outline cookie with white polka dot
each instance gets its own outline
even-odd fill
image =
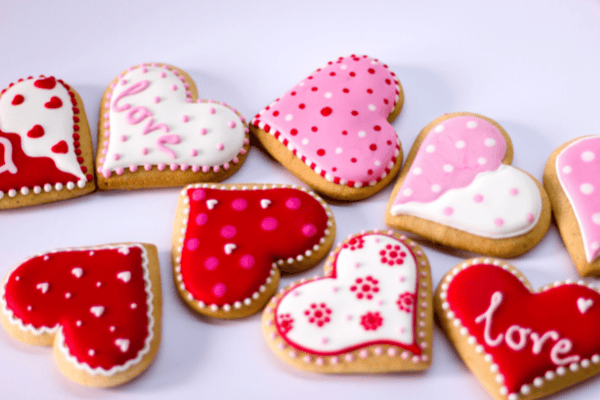
[[[61,249],[38,254],[20,263],[9,272],[0,286],[0,322],[9,334],[21,342],[41,346],[53,346],[54,358],[61,372],[74,381],[86,386],[103,387],[119,385],[136,377],[150,365],[159,348],[161,333],[161,287],[157,251],[154,245],[135,243],[120,243],[99,246]]]
[[[281,272],[290,273],[303,271],[316,265],[324,258],[335,240],[335,224],[332,212],[324,201],[313,192],[304,188],[289,185],[241,184],[232,185],[218,184],[196,184],[185,187],[181,192],[178,203],[172,240],[172,251],[174,279],[181,298],[195,311],[211,317],[231,319],[250,315],[261,310],[277,288]]]
[[[548,197],[542,185],[530,174],[510,165],[513,157],[512,143],[506,131],[494,120],[474,113],[461,112],[443,115],[430,123],[421,131],[414,143],[388,204],[386,215],[387,224],[397,229],[411,232],[444,245],[477,253],[505,257],[514,257],[527,251],[537,244],[545,234],[550,224],[551,208]]]
[[[104,92],[100,109],[97,159],[98,185],[100,189],[111,189],[180,186],[196,182],[216,182],[227,178],[237,171],[245,160],[249,146],[249,131],[244,117],[235,109],[222,102],[198,99],[198,93],[195,83],[187,73],[176,67],[161,63],[145,63],[128,69],[113,80]]]
[[[62,80],[42,75],[36,78],[31,76],[11,84],[0,92],[0,209],[4,209],[41,204],[76,197],[92,192],[96,189],[93,167],[93,154],[91,134],[82,99],[76,91]]]
[[[600,136],[588,136],[574,139],[562,145],[553,152],[547,162],[544,173],[544,185],[550,198],[554,215],[561,235],[569,253],[579,273],[583,276],[596,276],[600,274],[600,198],[597,194],[600,189]]]
[[[423,370],[429,367],[432,355],[433,317],[432,292],[429,263],[423,251],[414,241],[390,231],[384,232],[375,230],[350,236],[332,252],[325,267],[325,276],[301,280],[288,286],[272,299],[263,313],[262,322],[263,332],[272,351],[286,362],[299,369],[323,373],[373,373]]]
[[[318,69],[256,115],[249,127],[270,154],[291,172],[317,191],[332,198],[343,200],[359,200],[371,196],[390,183],[400,169],[403,155],[399,139],[391,123],[400,113],[404,100],[404,94],[398,78],[385,64],[368,56],[341,57]]]

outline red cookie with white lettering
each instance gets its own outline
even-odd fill
[[[532,400],[549,394],[593,376],[600,371],[600,304],[600,294],[596,289],[582,281],[574,282],[568,281],[549,284],[536,293],[527,280],[517,269],[501,260],[485,258],[477,258],[463,261],[444,276],[435,294],[435,309],[440,324],[467,365],[496,400]]]
[[[96,189],[93,168],[93,153],[90,131],[82,100],[76,91],[60,79],[41,75],[37,78],[31,77],[19,80],[0,92],[0,209],[5,209],[46,203],[84,195]]]
[[[402,163],[402,151],[399,139],[391,123],[400,113],[404,100],[404,94],[397,76],[383,63],[367,56],[341,57],[318,69],[256,115],[249,127],[270,154],[291,172],[314,189],[332,198],[343,200],[359,200],[371,196],[387,185],[399,171]]]
[[[186,72],[173,66],[161,63],[145,63],[128,69],[112,81],[105,91],[102,99],[99,120],[97,159],[98,185],[100,189],[111,189],[180,186],[191,183],[220,181],[230,176],[239,169],[246,157],[249,146],[249,131],[244,117],[235,109],[222,102],[198,99],[198,93],[195,83]]]
[[[181,297],[191,308],[202,314],[213,317],[230,319],[243,317],[259,312],[277,289],[281,271],[291,273],[303,271],[318,264],[331,248],[335,235],[335,225],[333,215],[325,202],[314,193],[304,188],[289,185],[241,184],[232,185],[196,184],[183,189],[179,198],[172,241],[172,251],[174,279]]]
[[[158,351],[161,334],[161,287],[157,251],[154,245],[134,243],[123,243],[89,247],[61,249],[39,254],[24,261],[11,270],[0,287],[0,322],[10,335],[27,344],[53,347],[54,358],[61,372],[74,381],[87,386],[98,387],[114,386],[133,379],[149,366]]]
[[[332,252],[325,267],[325,276],[293,283],[275,296],[264,310],[262,320],[263,332],[272,351],[286,362],[299,369],[322,373],[373,373],[424,370],[430,366],[432,353],[433,319],[432,292],[429,263],[422,250],[414,241],[393,232],[365,231],[351,236]]]

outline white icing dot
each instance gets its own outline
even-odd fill
[[[447,172],[448,173],[452,172],[454,168],[451,164],[445,164],[443,167],[443,171]]]
[[[426,147],[425,151],[428,153],[433,153],[435,151],[435,147],[434,145],[430,145]]]
[[[369,103],[368,108],[370,111],[375,111],[376,109],[375,105],[371,104],[370,105]]]
[[[340,66],[340,69],[344,70],[347,69],[347,65],[343,64]]]
[[[309,142],[308,138],[304,138],[301,143],[304,145],[307,145]]]
[[[91,348],[88,352],[89,357],[90,356],[94,356],[95,355],[95,351],[92,349]]]
[[[595,251],[596,250],[600,249],[600,243],[596,242],[593,242],[591,245],[591,249]]]
[[[466,125],[469,129],[473,129],[477,127],[478,126],[477,122],[473,121],[468,121]]]
[[[361,138],[366,136],[366,132],[364,131],[359,131],[358,134],[359,138],[360,136]]]
[[[483,157],[479,157],[477,161],[479,165],[483,165],[487,163],[487,159]]]
[[[600,213],[596,213],[592,215],[592,221],[596,224],[600,225]]]
[[[495,139],[491,138],[487,138],[484,142],[486,146],[491,147],[495,145],[496,143]]]
[[[441,186],[437,184],[435,184],[431,186],[431,190],[436,193],[441,191]]]
[[[403,191],[403,195],[408,197],[408,196],[412,195],[413,192],[412,189],[408,188]]]
[[[326,92],[324,95],[324,97],[328,99],[332,97],[332,93],[330,92]]]
[[[443,131],[444,130],[444,126],[442,125],[437,125],[434,129],[435,132],[439,133]]]
[[[581,159],[585,162],[590,162],[594,160],[595,156],[596,155],[592,152],[590,151],[586,151],[581,154]]]
[[[594,188],[592,184],[588,183],[583,183],[580,187],[580,191],[584,194],[591,194],[594,190]]]
[[[570,166],[567,166],[563,167],[562,171],[564,174],[568,174],[572,172],[572,168]]]
[[[413,171],[414,174],[416,175],[420,175],[422,173],[422,169],[420,167],[416,167]]]
[[[293,115],[291,114],[287,114],[285,117],[285,121],[291,121],[293,119]]]
[[[335,153],[337,154],[341,154],[343,150],[341,147],[339,147],[335,149]]]
[[[466,144],[465,143],[465,142],[461,140],[462,141],[458,141],[455,143],[455,147],[459,149],[460,149],[464,148]]]
[[[381,165],[381,161],[380,160],[376,160],[374,163],[375,166],[379,166]]]

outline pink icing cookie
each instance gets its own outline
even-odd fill
[[[391,232],[365,231],[350,237],[338,246],[328,259],[325,276],[293,283],[271,300],[263,315],[263,331],[270,347],[280,358],[299,369],[328,373],[345,373],[405,371],[426,369],[430,365],[433,316],[429,264],[423,252],[415,242]]]
[[[502,127],[490,119],[473,113],[455,113],[445,115],[435,120],[422,130],[411,150],[404,169],[390,199],[386,216],[387,223],[396,228],[409,231],[449,246],[480,253],[501,256],[513,256],[523,253],[535,245],[543,236],[548,228],[550,220],[549,202],[542,186],[530,175],[510,165],[512,158],[512,147],[510,139]]]
[[[600,200],[596,192],[600,189],[600,136],[590,136],[575,139],[561,146],[553,152],[547,163],[544,175],[544,185],[549,195],[556,220],[562,237],[574,263],[582,276],[600,275]]]
[[[399,79],[386,65],[370,57],[353,55],[349,57],[341,57],[318,69],[256,115],[251,124],[251,128],[268,151],[289,170],[316,190],[335,198],[347,200],[357,200],[370,196],[385,186],[394,177],[402,162],[402,152],[398,137],[390,122],[400,113],[404,98]]]

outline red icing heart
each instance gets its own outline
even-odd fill
[[[45,107],[51,109],[56,109],[62,107],[63,103],[61,99],[59,97],[53,96],[50,100],[49,102],[45,103]]]
[[[225,186],[221,189],[198,186],[186,188],[183,194],[190,203],[181,253],[180,266],[175,265],[176,281],[181,281],[189,295],[202,304],[219,306],[234,305],[252,297],[265,282],[269,283],[273,263],[278,261],[293,264],[297,256],[304,256],[307,251],[316,251],[325,236],[329,234],[328,212],[314,194],[292,188],[249,188],[245,190]]]
[[[8,276],[0,289],[0,303],[10,323],[19,327],[23,336],[44,333],[55,333],[59,335],[57,343],[64,356],[78,368],[91,373],[110,375],[138,363],[149,350],[153,335],[154,319],[153,315],[152,290],[161,290],[152,287],[149,276],[147,251],[142,245],[109,245],[91,248],[70,249],[42,254],[29,259],[17,266]]]
[[[68,147],[67,143],[63,140],[55,144],[51,149],[54,153],[63,154],[67,153],[68,151]]]
[[[54,77],[50,77],[43,79],[39,79],[34,82],[34,86],[41,89],[53,89],[56,85],[56,81]]]
[[[498,374],[502,376],[504,388],[499,390],[506,395],[530,392],[534,390],[544,390],[545,379],[557,380],[564,376],[566,386],[584,378],[575,379],[570,373],[600,362],[600,293],[585,286],[576,284],[551,285],[538,293],[532,293],[528,283],[519,281],[517,270],[507,265],[507,271],[503,267],[484,263],[477,259],[463,264],[468,266],[455,275],[452,271],[441,286],[439,315],[446,319],[444,323],[450,329],[466,328],[468,333],[463,339],[474,336],[473,351],[478,344],[493,358],[492,363],[498,366]],[[448,312],[454,313],[450,318]]]
[[[44,132],[43,126],[35,124],[32,129],[28,131],[27,136],[31,138],[38,138],[43,136],[45,132]],[[58,151],[54,151],[57,152],[58,154]]]
[[[16,95],[15,95],[11,103],[11,104],[17,106],[15,105],[20,105],[24,100],[24,96],[18,94]]]

